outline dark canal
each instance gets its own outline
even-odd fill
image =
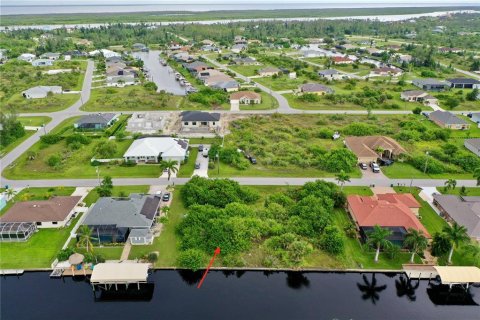
[[[345,273],[225,272],[211,271],[201,289],[195,287],[202,273],[175,271],[156,271],[148,278],[153,284],[143,287],[141,295],[103,295],[98,291],[95,296],[88,282],[83,279],[49,279],[49,272],[27,273],[19,277],[11,276],[0,278],[1,294],[0,318],[4,320],[17,319],[170,319],[378,319],[446,319],[451,320],[480,319],[480,287],[472,287],[466,292],[462,289],[448,292],[448,288],[438,286],[437,282],[419,281],[407,282],[403,276],[397,274]]]

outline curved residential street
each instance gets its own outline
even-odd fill
[[[52,118],[51,122],[46,125],[46,131],[48,132],[70,117],[81,115],[89,112],[79,110],[90,98],[94,64],[93,60],[88,60],[84,81],[79,100],[65,110],[49,113],[30,113],[18,114],[22,116],[48,116]],[[359,110],[302,110],[291,108],[285,97],[260,84],[254,84],[265,92],[272,95],[278,102],[278,108],[273,110],[240,111],[234,112],[226,110],[214,111],[219,113],[256,114],[270,114],[274,113],[291,114],[367,114],[367,111]],[[426,187],[436,187],[444,185],[444,179],[396,179],[364,177],[365,178],[353,179],[344,185],[357,186],[367,186],[371,185],[382,186],[400,185]],[[10,180],[2,177],[1,185],[15,187],[73,186],[84,187],[94,186],[98,184],[98,179],[77,179],[73,177],[69,179],[25,180]],[[244,185],[299,185],[322,178],[291,178],[235,177],[233,179]],[[177,184],[185,184],[190,178],[174,178],[169,181],[165,178],[117,178],[112,181],[117,185],[155,185],[172,183]],[[2,170],[11,164],[34,144],[39,140],[45,130],[39,130],[0,160]],[[401,110],[373,110],[372,114],[382,115],[405,114],[411,114],[411,111]],[[215,61],[204,56],[205,59],[219,68],[233,72],[240,78],[246,81],[251,81],[251,79],[229,69]],[[476,186],[476,180],[458,180],[456,184],[469,187]],[[161,113],[170,114],[177,111],[167,110],[169,111],[154,111]],[[452,113],[463,114],[468,113],[468,111],[455,111]],[[323,178],[327,181],[336,182],[334,178]],[[130,114],[135,111],[121,111],[125,114]]]

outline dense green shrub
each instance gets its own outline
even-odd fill
[[[20,121],[18,121],[15,115],[6,115],[0,112],[0,125],[2,129],[0,136],[0,142],[1,146],[6,146],[13,142],[17,139],[22,137],[26,134],[23,126]]]
[[[53,168],[58,168],[61,164],[62,158],[57,154],[53,154],[49,156],[46,161],[47,165]]]
[[[55,144],[62,140],[62,138],[60,135],[54,134],[47,134],[40,137],[40,141],[46,144],[51,144],[49,145]]]
[[[335,226],[327,226],[324,230],[323,234],[320,238],[320,247],[329,253],[337,255],[343,253],[345,245],[343,237],[339,229]]]
[[[181,195],[187,208],[195,204],[199,204],[204,205],[209,204],[218,207],[224,207],[228,204],[233,202],[246,203],[252,203],[258,199],[258,194],[249,188],[241,186],[235,181],[227,179],[216,179],[214,180],[196,176],[184,185],[181,190]]]
[[[319,166],[324,170],[331,172],[339,172],[343,170],[345,172],[352,172],[355,167],[357,163],[357,157],[353,152],[345,148],[340,149],[336,149],[328,152],[324,155],[321,158]]]
[[[361,123],[355,122],[345,126],[342,130],[342,131],[345,135],[354,136],[364,136],[373,135],[379,132],[379,130],[377,126],[371,125],[365,123]]]

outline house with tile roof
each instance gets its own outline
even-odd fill
[[[397,158],[408,152],[395,140],[386,136],[350,136],[345,138],[344,144],[348,148],[357,156],[359,163],[367,163],[376,162],[378,158],[391,159]]]
[[[259,93],[251,91],[240,91],[238,92],[232,93],[230,96],[230,101],[237,101],[241,104],[260,104],[261,102],[261,96]]]
[[[421,206],[415,198],[410,194],[398,194],[390,193],[388,194],[381,194],[373,196],[367,196],[351,195],[347,197],[347,209],[351,216],[363,240],[367,241],[369,232],[372,231],[375,226],[379,226],[390,230],[393,234],[387,239],[401,246],[410,228],[420,231],[428,238],[432,237],[418,219],[418,211]]]

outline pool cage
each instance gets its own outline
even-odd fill
[[[30,237],[37,229],[36,224],[29,222],[2,222],[0,225],[0,242],[20,242],[27,241]]]

